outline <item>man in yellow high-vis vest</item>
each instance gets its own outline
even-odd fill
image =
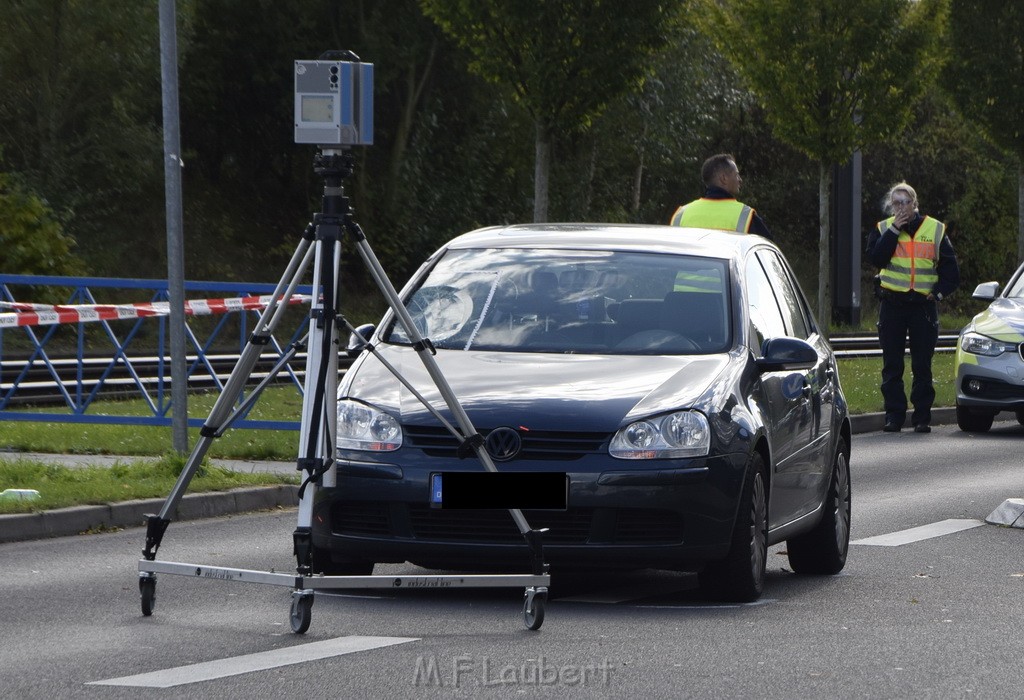
[[[704,162],[701,173],[705,188],[704,196],[678,208],[672,217],[669,225],[715,229],[756,234],[771,238],[770,230],[754,209],[736,200],[742,181],[733,155],[723,153],[712,156]]]
[[[915,432],[930,433],[931,409],[935,395],[932,379],[932,362],[939,331],[937,303],[950,295],[959,285],[960,277],[957,259],[942,222],[920,214],[916,192],[909,184],[902,182],[893,186],[885,197],[884,208],[890,217],[879,222],[869,234],[866,249],[868,259],[879,268],[880,296],[878,334],[883,360],[881,391],[884,400],[886,432],[899,432],[905,423],[908,404],[903,381],[905,349],[908,337],[913,378],[909,398],[914,407],[911,419]]]

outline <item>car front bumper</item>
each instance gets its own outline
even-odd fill
[[[727,554],[748,455],[734,454],[689,461],[685,466],[667,465],[656,469],[617,468],[598,472],[567,472],[570,484],[567,511],[522,511],[531,529],[548,529],[543,538],[545,562],[560,568],[648,568],[689,569]],[[313,545],[345,560],[384,562],[409,561],[432,568],[456,568],[482,570],[529,568],[529,549],[508,510],[435,508],[429,504],[429,470],[383,469],[340,463],[335,487],[320,489],[314,506]],[[567,471],[554,462],[537,470]]]
[[[996,410],[1015,411],[1024,409],[1024,363],[1019,352],[1005,352],[993,357],[967,353],[958,347],[956,354],[956,405],[975,408],[987,408]]]

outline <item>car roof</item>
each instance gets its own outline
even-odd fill
[[[550,223],[546,224],[522,224],[486,227],[463,234],[449,241],[443,249],[498,248],[565,248],[581,250],[620,250],[693,255],[726,259],[742,258],[745,252],[756,245],[774,246],[769,240],[759,236],[719,230],[660,225],[590,223]]]

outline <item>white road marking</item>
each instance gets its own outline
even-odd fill
[[[164,688],[210,680],[336,656],[415,641],[419,638],[348,636],[219,660],[194,664],[142,674],[86,683],[92,685]]]
[[[866,545],[894,547],[978,527],[984,525],[984,521],[975,519],[948,519],[931,524],[892,533],[862,539],[850,542],[851,545]]]

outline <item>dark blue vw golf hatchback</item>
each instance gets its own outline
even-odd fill
[[[663,226],[555,224],[484,228],[456,238],[432,256],[400,293],[420,335],[434,346],[436,364],[480,435],[499,472],[564,472],[569,483],[565,509],[523,511],[532,529],[545,528],[544,556],[554,569],[626,567],[699,571],[700,587],[713,598],[747,602],[761,595],[768,546],[785,540],[792,570],[808,574],[834,574],[845,566],[850,530],[850,425],[835,359],[784,256],[770,241],[751,235]],[[376,351],[359,355],[339,386],[337,464],[318,492],[312,520],[315,570],[331,574],[367,574],[375,563],[408,561],[426,567],[481,571],[527,566],[528,549],[508,510],[432,508],[431,474],[483,469],[421,399],[452,422],[442,397],[402,328],[390,312],[368,336]]]

